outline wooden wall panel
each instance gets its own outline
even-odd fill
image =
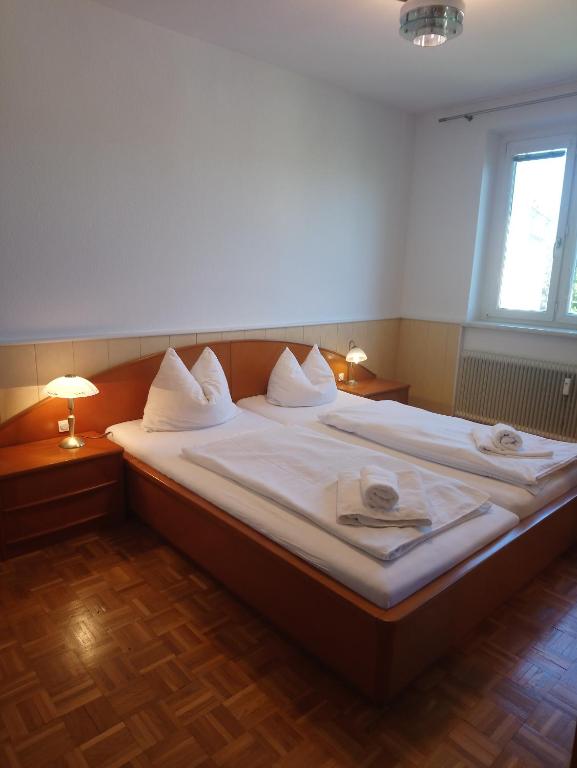
[[[142,418],[150,386],[162,362],[164,352],[160,351],[154,355],[125,363],[97,374],[92,378],[100,393],[96,397],[80,398],[75,402],[78,432],[89,431],[102,433],[110,426],[117,423]],[[269,376],[275,364],[285,347],[289,347],[299,361],[303,361],[312,347],[299,343],[279,341],[241,339],[234,341],[212,341],[210,347],[219,359],[228,382],[233,400],[266,393]],[[0,445],[20,444],[56,436],[57,421],[65,416],[66,410],[65,400],[58,398],[45,398],[0,425]],[[205,348],[203,343],[178,349],[178,353],[187,368],[191,368]],[[333,351],[321,350],[336,376],[347,373],[346,359]],[[355,374],[359,379],[374,378],[374,373],[359,365]]]
[[[453,412],[458,361],[460,352],[462,329],[460,325],[407,319],[400,319],[395,378],[411,384],[410,403],[416,406],[443,413],[449,414]]]
[[[195,333],[153,337],[59,342],[0,347],[0,423],[41,400],[43,387],[51,379],[66,372],[72,372],[89,377],[102,370],[163,351],[168,345],[178,348],[197,344],[212,344],[222,341],[245,339],[271,339],[286,342],[313,344],[345,354],[350,338],[364,349],[368,356],[367,367],[379,377],[397,379],[411,384],[411,403],[445,413],[452,413],[457,365],[461,341],[461,325],[397,318],[353,323],[317,325],[227,332]]]
[[[218,342],[248,339],[267,339],[294,343],[317,344],[325,349],[346,351],[349,339],[353,339],[367,351],[369,368],[382,378],[394,378],[399,323],[398,319],[341,324],[331,324],[223,332],[200,333],[109,339],[52,342],[32,344],[0,346],[0,424],[43,399],[43,388],[50,380],[66,373],[75,373],[88,378],[110,368],[164,351],[169,346],[180,348],[197,344],[214,344]]]

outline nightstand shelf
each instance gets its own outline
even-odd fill
[[[86,447],[75,449],[59,448],[60,437],[48,440],[0,448],[0,553],[3,559],[37,548],[52,541],[87,530],[96,526],[121,520],[124,514],[123,466],[123,452],[121,447],[104,438],[87,439]]]
[[[345,383],[338,383],[338,389],[342,391],[362,397],[374,400],[395,400],[402,403],[407,404],[410,385],[401,382],[376,378],[372,378],[359,381],[354,385],[349,385]]]

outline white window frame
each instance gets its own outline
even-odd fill
[[[564,254],[560,272],[560,282],[557,293],[558,297],[558,305],[556,317],[560,324],[577,326],[577,314],[568,313],[574,279],[577,272],[577,148],[574,148],[573,165],[573,182],[566,227],[562,235]]]
[[[569,306],[573,274],[576,268],[577,258],[577,176],[576,168],[577,130],[569,132],[528,137],[509,137],[503,141],[499,151],[493,210],[491,217],[481,301],[481,319],[485,321],[551,327],[577,327],[577,315],[569,313]],[[510,204],[513,191],[513,158],[521,154],[558,149],[567,146],[566,166],[547,307],[545,311],[530,311],[502,309],[498,305],[502,271],[504,263],[506,238]]]

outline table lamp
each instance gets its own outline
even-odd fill
[[[353,340],[349,341],[349,349],[346,355],[346,361],[348,364],[349,371],[348,372],[349,378],[346,383],[350,386],[355,386],[357,383],[353,376],[354,370],[353,365],[363,362],[367,360],[367,356],[363,349],[357,346]]]
[[[72,374],[68,374],[54,379],[47,384],[44,390],[45,394],[49,396],[61,398],[68,400],[69,415],[68,414],[69,435],[60,442],[60,447],[69,449],[74,448],[79,448],[85,445],[85,441],[82,437],[75,435],[75,426],[74,403],[75,398],[92,396],[100,393],[96,386],[86,379]]]

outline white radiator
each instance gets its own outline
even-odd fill
[[[577,366],[526,359],[472,351],[464,351],[461,356],[458,379],[455,415],[483,423],[506,422],[522,430],[561,440],[577,440]]]

